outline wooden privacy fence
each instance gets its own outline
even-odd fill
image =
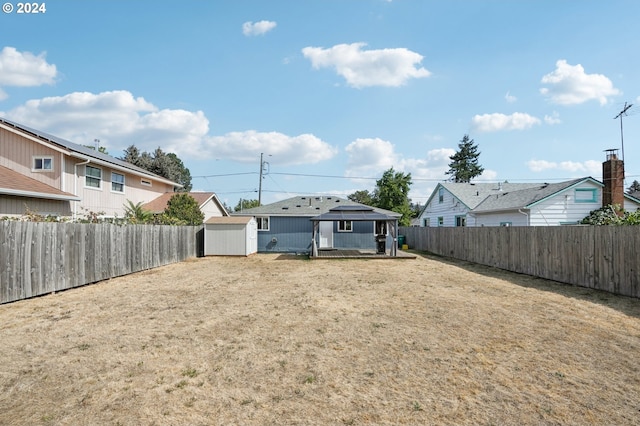
[[[0,221],[0,303],[10,302],[83,285],[184,260],[197,255],[197,235],[203,227],[179,226],[91,224]]]
[[[405,235],[406,243],[412,248],[440,255],[579,286],[602,290],[617,294],[640,298],[640,226],[564,226],[560,227],[459,227],[453,228],[401,227],[400,234]]]

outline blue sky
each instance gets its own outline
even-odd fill
[[[373,190],[383,171],[393,167],[414,177],[410,196],[415,203],[424,203],[439,180],[446,180],[449,159],[466,133],[479,145],[484,173],[476,181],[550,182],[588,175],[600,180],[605,148],[621,148],[620,120],[613,120],[627,102],[634,105],[623,119],[626,186],[640,177],[640,114],[640,69],[638,20],[640,9],[639,1],[486,0],[352,0],[104,1],[46,1],[46,13],[18,14],[16,1],[12,12],[0,14],[0,116],[82,144],[91,144],[96,138],[115,157],[131,144],[149,152],[158,147],[178,154],[192,174],[194,190],[215,191],[228,205],[235,206],[240,198],[258,199],[260,153],[268,163],[262,187],[263,204],[301,194],[347,195],[361,189]]]

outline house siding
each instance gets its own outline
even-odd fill
[[[489,226],[504,226],[504,224],[509,223],[509,226],[529,226],[529,212],[525,210],[522,214],[517,211],[511,211],[488,214],[476,214],[475,225],[476,227]]]
[[[374,222],[368,221],[357,221],[352,223],[352,232],[338,232],[338,222],[333,222],[334,232],[334,248],[341,249],[375,249],[374,228]],[[387,240],[387,247],[390,247],[389,237]]]
[[[108,216],[117,216],[122,217],[125,213],[124,207],[128,199],[135,204],[148,202],[154,199],[161,194],[173,191],[173,186],[152,180],[152,185],[150,188],[141,184],[141,177],[118,170],[90,163],[88,165],[102,169],[101,188],[91,188],[85,186],[85,165],[77,166],[78,174],[76,178],[73,174],[73,168],[71,169],[72,173],[68,175],[69,181],[73,182],[77,187],[77,195],[81,197],[82,201],[78,203],[78,210],[76,213],[81,215],[83,209]],[[111,190],[111,172],[116,172],[125,176],[124,193],[118,193]]]
[[[311,251],[311,244],[313,233],[313,223],[310,217],[286,217],[270,216],[270,231],[258,231],[258,252],[278,252],[307,253]],[[338,222],[333,222],[333,248],[340,249],[375,249],[374,230],[374,224],[370,221],[359,222],[355,220],[352,232],[338,232]],[[387,238],[387,249],[392,245],[391,238]],[[316,240],[319,244],[319,235]]]
[[[62,187],[61,183],[61,179],[63,167],[63,154],[55,150],[22,137],[4,129],[0,129],[0,165],[8,168],[58,189],[65,191]],[[33,172],[32,167],[33,157],[51,157],[53,160],[53,166],[51,171],[45,171]]]
[[[554,226],[566,224],[577,223],[585,217],[592,211],[601,207],[602,195],[602,187],[591,182],[585,182],[577,186],[567,189],[544,201],[531,207],[530,222],[530,226]],[[596,189],[596,194],[595,201],[591,202],[576,202],[575,193],[575,189]]]
[[[57,200],[50,200],[37,198],[0,195],[0,216],[17,217],[24,215],[28,211],[44,215],[54,215],[67,216],[71,215],[71,207],[69,201]]]
[[[269,216],[269,231],[258,231],[258,252],[309,252],[311,248],[312,230],[312,223],[309,217],[289,217]]]
[[[475,218],[468,214],[469,209],[450,192],[445,189],[442,203],[439,202],[439,198],[437,194],[432,198],[423,211],[420,217],[420,226],[424,226],[425,219],[429,218],[430,227],[438,227],[438,218],[443,217],[443,227],[454,227],[456,224],[456,216],[466,216],[467,221],[465,226],[474,226],[475,222]]]

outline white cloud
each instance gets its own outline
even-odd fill
[[[558,60],[556,63],[556,69],[542,78],[541,82],[549,86],[540,89],[541,93],[549,98],[554,103],[564,105],[571,105],[580,104],[592,100],[597,100],[601,105],[605,105],[609,101],[609,97],[617,95],[621,93],[618,89],[614,88],[610,79],[601,74],[586,74],[584,68],[580,64],[573,66],[568,64],[566,60]]]
[[[544,120],[546,124],[553,125],[562,123],[562,122],[559,117],[559,114],[555,111],[550,115],[546,115],[544,116]]]
[[[403,85],[410,79],[428,77],[431,72],[419,66],[424,56],[404,48],[369,50],[362,50],[366,43],[354,43],[352,44],[339,44],[327,49],[319,47],[306,47],[302,49],[303,55],[311,61],[313,68],[317,69],[324,68],[334,68],[338,74],[345,78],[349,86],[357,88],[376,86],[382,86],[395,87]]]
[[[97,138],[113,156],[120,156],[125,148],[133,144],[141,150],[149,152],[159,147],[168,152],[173,152],[184,158],[202,159],[215,158],[249,162],[255,162],[260,152],[271,154],[275,163],[286,165],[315,163],[332,158],[338,150],[311,134],[291,136],[275,132],[258,132],[253,130],[229,133],[222,136],[209,136],[209,120],[201,110],[195,112],[179,109],[160,109],[141,97],[134,97],[129,91],[112,91],[95,94],[87,92],[77,92],[59,97],[51,97],[30,101],[8,112],[0,112],[1,116],[63,138],[79,144],[91,144]]]
[[[183,110],[159,109],[143,98],[133,96],[129,91],[112,91],[95,94],[86,92],[76,92],[62,96],[31,100],[20,106],[2,114],[9,119],[47,132],[79,144],[88,144],[98,138],[113,156],[119,156],[124,148],[132,144],[143,150],[149,151],[161,146],[163,150],[179,153],[185,151],[185,148],[193,145],[198,146],[208,131],[208,121],[202,111],[192,112]]]
[[[348,160],[346,172],[346,176],[375,176],[379,174],[393,166],[397,166],[398,156],[394,151],[394,145],[390,142],[377,138],[364,138],[357,139],[345,147],[348,156]]]
[[[476,115],[472,118],[472,125],[473,129],[479,132],[491,132],[509,130],[523,130],[528,129],[535,125],[539,125],[541,121],[537,118],[528,114],[516,112],[510,115],[507,115],[499,113]]]
[[[263,20],[258,22],[249,22],[251,21],[245,22],[242,26],[242,31],[245,36],[250,36],[263,35],[268,32],[274,29],[277,25],[277,23],[272,21]]]
[[[529,169],[534,172],[544,172],[549,170],[567,172],[574,174],[597,176],[601,175],[601,163],[594,160],[589,160],[582,162],[569,161],[553,162],[545,160],[540,160],[532,159],[526,163]]]
[[[57,75],[57,70],[55,65],[47,63],[45,58],[46,54],[42,53],[37,56],[29,52],[20,52],[12,47],[4,47],[0,53],[0,86],[31,87],[46,84],[50,85],[55,83],[55,79]],[[9,96],[0,88],[0,100],[6,99]]]
[[[283,165],[289,165],[312,164],[327,160],[337,155],[337,148],[333,147],[312,134],[304,134],[296,136],[290,136],[277,132],[259,132],[252,130],[239,132],[231,132],[221,136],[214,136],[206,138],[203,151],[217,157],[230,159],[241,162],[255,162],[258,154],[262,152],[272,156],[271,162]]]
[[[517,97],[514,96],[509,93],[511,92],[507,92],[505,95],[505,100],[509,103],[513,103],[517,101]]]

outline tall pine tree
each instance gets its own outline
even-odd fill
[[[445,173],[451,176],[451,180],[458,183],[467,183],[475,177],[481,175],[484,169],[478,162],[479,153],[478,148],[473,139],[469,139],[469,135],[465,135],[458,145],[458,150],[454,155],[449,157],[452,161],[449,164],[450,169]]]

